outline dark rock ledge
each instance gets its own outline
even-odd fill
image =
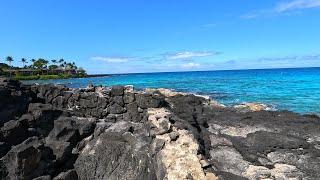
[[[62,86],[46,85],[23,85],[16,81],[0,79],[0,179],[74,180],[81,179],[130,179],[134,180],[151,179],[261,179],[320,179],[320,118],[316,116],[304,116],[290,112],[273,112],[263,111],[251,112],[222,107],[205,98],[189,94],[170,93],[162,90],[135,91],[129,87],[95,87],[84,89],[70,89]]]

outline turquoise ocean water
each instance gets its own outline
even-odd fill
[[[166,88],[173,89],[177,91],[195,93],[203,95],[207,95],[221,103],[227,105],[233,105],[245,102],[254,102],[266,104],[280,110],[288,110],[300,113],[315,113],[320,114],[320,68],[295,68],[293,69],[276,69],[254,70],[239,70],[217,71],[189,72],[148,73],[120,75],[114,75],[110,77],[101,77],[77,79],[56,80],[36,81],[29,81],[26,83],[48,83],[63,84],[74,88],[85,87],[89,84],[109,86],[116,85],[132,85],[136,88]]]

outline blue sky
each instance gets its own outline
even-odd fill
[[[14,57],[16,65],[23,65],[19,62],[22,57],[31,58],[64,59],[75,62],[92,74],[97,73],[118,73],[203,70],[239,69],[295,67],[311,67],[320,66],[320,0],[226,0],[222,1],[202,0],[71,0],[12,0],[8,1],[2,0],[0,4],[0,60],[2,61],[9,55]]]

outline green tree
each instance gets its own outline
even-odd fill
[[[85,77],[87,75],[86,72],[83,68],[79,67],[77,72],[79,77]]]
[[[63,64],[64,63],[64,59],[60,59],[58,62],[58,63]]]
[[[50,61],[54,64],[52,65],[50,65],[49,68],[50,69],[52,74],[54,74],[53,71],[59,67],[56,65],[58,61],[54,59]],[[50,68],[51,66],[51,70]],[[53,67],[53,65],[54,65],[54,66]]]
[[[34,67],[39,70],[43,73],[43,70],[47,70],[47,66],[49,62],[50,61],[48,61],[44,59],[41,58],[37,60],[33,63],[33,67]]]
[[[27,62],[28,61],[24,58],[22,58],[21,61],[23,64],[24,69],[26,66],[25,65]]]
[[[52,72],[59,67],[56,65],[51,65],[47,68],[50,68],[48,69],[52,71]]]
[[[14,60],[13,59],[11,56],[7,56],[6,59],[6,60],[8,63],[10,67],[10,79],[12,76],[12,66],[11,65]]]

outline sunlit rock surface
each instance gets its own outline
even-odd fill
[[[268,111],[264,106],[252,104],[229,108],[207,98],[191,94],[173,92],[165,89],[137,91],[131,86],[103,87],[91,87],[84,89],[71,89],[63,86],[45,85],[23,85],[16,81],[1,79],[0,84],[0,120],[1,124],[0,135],[0,179],[62,179],[66,180],[89,179],[189,179],[226,179],[320,179],[320,118],[316,116],[301,115],[290,112]]]

